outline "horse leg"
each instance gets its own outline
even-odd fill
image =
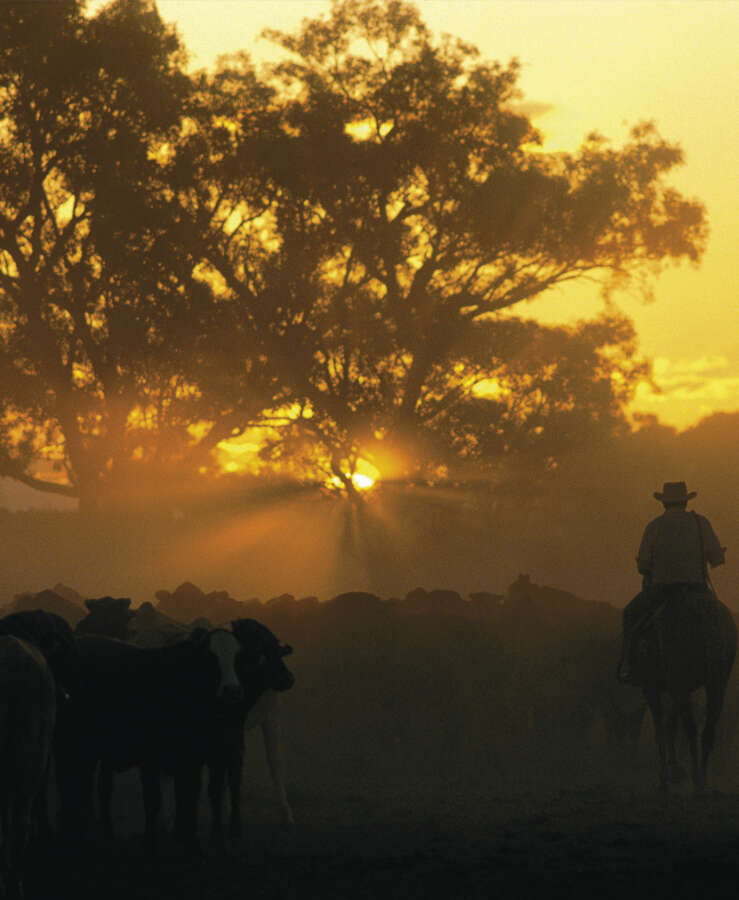
[[[645,694],[653,720],[658,753],[659,766],[660,770],[659,781],[659,790],[663,792],[667,791],[668,783],[667,744],[663,708],[660,695],[658,691],[650,691]]]
[[[669,782],[673,784],[679,784],[685,779],[685,772],[679,764],[677,760],[676,744],[678,723],[681,712],[683,700],[682,698],[671,697],[670,708],[666,717],[666,743],[667,769]]]
[[[691,761],[691,773],[693,785],[696,790],[701,789],[701,784],[698,749],[698,736],[691,698],[688,695],[681,699],[679,710],[682,723],[688,742]]]
[[[699,790],[705,788],[707,776],[707,767],[708,759],[715,743],[716,728],[723,703],[726,685],[725,679],[717,683],[713,683],[706,686],[706,695],[707,699],[705,724],[702,734],[702,743],[701,762],[697,786]]]

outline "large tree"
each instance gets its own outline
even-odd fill
[[[623,405],[644,369],[634,358],[634,335],[618,316],[574,329],[536,333],[534,326],[511,322],[511,308],[560,284],[589,278],[607,289],[631,281],[646,287],[662,263],[683,258],[699,260],[707,230],[703,207],[670,187],[665,176],[683,159],[680,149],[662,139],[652,125],[636,125],[626,145],[617,148],[593,134],[576,153],[543,153],[539,134],[516,106],[518,66],[482,61],[473,47],[447,37],[435,42],[414,6],[395,0],[341,0],[326,17],[306,21],[296,34],[268,33],[284,52],[260,88],[272,112],[268,126],[254,114],[256,76],[245,59],[230,63],[210,85],[221,122],[230,122],[232,172],[262,172],[270,194],[235,193],[212,233],[206,264],[227,298],[240,304],[266,354],[280,366],[290,415],[265,450],[272,457],[302,455],[324,463],[352,489],[348,476],[360,456],[376,462],[383,473],[422,475],[461,459],[490,460],[517,442],[509,433],[514,423],[533,440],[545,430],[563,444],[562,412],[594,421],[623,422]],[[234,210],[248,212],[234,229]],[[542,417],[559,406],[560,419]],[[498,386],[486,396],[480,384]]]
[[[239,421],[257,413],[270,400],[239,392],[230,409],[222,398],[229,385],[220,354],[239,337],[239,324],[227,306],[216,302],[208,285],[197,277],[192,218],[176,199],[172,181],[181,189],[185,173],[172,169],[173,154],[197,108],[193,83],[184,71],[185,55],[174,30],[162,23],[153,0],[117,0],[89,18],[82,2],[4,3],[0,23],[0,438],[0,473],[39,489],[68,495],[90,505],[161,479],[179,466],[191,472],[209,460],[208,452],[231,429],[234,408],[239,408]]]
[[[434,40],[413,6],[401,2],[337,1],[328,16],[307,22],[295,35],[272,34],[284,58],[262,75],[243,57],[194,79],[184,75],[182,49],[150,0],[116,0],[91,19],[72,1],[52,4],[6,3],[0,25],[0,474],[94,503],[150,473],[213,466],[209,453],[220,441],[256,425],[271,427],[262,454],[271,462],[300,459],[304,472],[328,470],[352,490],[350,475],[360,456],[375,462],[384,476],[421,477],[468,471],[516,451],[536,452],[547,463],[586,434],[623,425],[623,405],[644,369],[634,354],[634,333],[618,315],[567,329],[545,329],[510,316],[514,306],[564,282],[591,277],[609,284],[648,280],[663,261],[700,256],[705,235],[704,210],[665,183],[682,154],[649,126],[638,126],[620,149],[592,135],[577,154],[542,153],[538,132],[515,107],[517,66],[482,62],[473,48],[452,39]]]
[[[78,2],[5,4],[0,22],[0,278],[2,429],[0,436],[0,472],[40,488],[92,500],[105,480],[138,446],[130,420],[137,411],[143,421],[152,403],[166,405],[179,374],[175,364],[168,372],[155,345],[169,337],[166,321],[174,318],[178,298],[169,273],[177,261],[164,242],[172,223],[152,151],[177,124],[187,84],[178,71],[178,40],[161,23],[153,5],[120,1],[89,20]],[[53,469],[64,469],[64,477],[54,477]]]

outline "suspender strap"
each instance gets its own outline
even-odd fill
[[[701,568],[704,582],[705,582],[707,573],[704,544],[701,525],[698,515],[695,511],[692,511],[692,515],[696,524],[698,534],[698,538],[700,550]]]
[[[698,515],[695,511],[691,511],[697,527],[701,559],[701,566],[703,577],[703,581],[706,586],[710,588],[711,592],[715,595],[715,591],[708,572],[708,567],[705,552],[701,523]]]

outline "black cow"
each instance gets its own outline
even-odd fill
[[[268,646],[263,651],[254,639],[244,648],[233,632],[225,629],[199,630],[182,643],[156,649],[142,649],[113,639],[96,636],[79,636],[79,677],[58,728],[57,764],[62,792],[63,816],[71,830],[80,832],[91,812],[94,771],[99,761],[101,774],[101,813],[106,830],[113,832],[109,814],[113,772],[139,765],[144,795],[147,847],[155,850],[156,820],[161,807],[160,773],[175,775],[175,833],[190,852],[198,852],[197,811],[202,765],[216,760],[216,770],[227,769],[232,756],[222,750],[232,722],[242,720],[248,707],[265,688],[285,689],[292,684],[292,676]],[[254,629],[240,627],[242,639]]]
[[[232,629],[242,649],[237,662],[237,673],[244,690],[244,700],[242,704],[225,709],[221,704],[218,713],[219,728],[214,732],[208,758],[209,780],[208,791],[211,804],[213,832],[219,841],[223,838],[222,815],[224,782],[228,780],[230,804],[230,832],[233,837],[241,834],[240,798],[243,766],[244,730],[261,726],[267,758],[283,821],[287,824],[293,824],[293,814],[287,799],[284,780],[279,722],[278,693],[288,690],[294,685],[294,677],[283,662],[284,657],[292,653],[292,646],[280,644],[276,637],[266,626],[254,619],[239,619],[232,622]]]
[[[246,695],[243,704],[217,705],[215,726],[209,748],[209,776],[208,793],[211,803],[213,832],[220,841],[223,837],[222,814],[224,784],[228,781],[230,804],[230,831],[233,837],[241,833],[240,798],[243,768],[244,731],[261,727],[267,760],[283,822],[290,825],[295,821],[286,794],[279,716],[278,693],[293,687],[294,679],[281,660],[293,650],[287,645],[282,645],[269,629],[254,619],[237,619],[231,625],[243,652],[239,676]],[[193,629],[162,614],[150,604],[144,604],[129,621],[127,600],[113,601],[107,597],[102,601],[87,601],[92,614],[85,624],[89,631],[110,637],[119,635],[121,626],[131,631],[130,641],[140,647],[161,647],[184,640]],[[99,803],[103,828],[110,839],[113,835],[111,804],[113,789],[113,771],[103,762],[98,775]]]
[[[11,635],[0,635],[0,756],[2,763],[0,770],[0,813],[2,820],[2,878],[8,897],[19,898],[23,896],[23,862],[29,836],[32,812],[44,787],[53,734],[56,708],[54,678],[42,653],[30,643]]]
[[[74,634],[68,622],[57,614],[40,609],[16,611],[0,619],[0,637],[11,636],[40,651],[53,676],[55,698],[54,719],[68,698],[68,690],[73,680],[77,665],[77,650]],[[48,769],[44,773],[40,787],[35,796],[34,809],[34,819],[40,832],[48,834],[51,830],[48,814],[48,799],[47,795]]]
[[[198,631],[183,643],[160,649],[141,649],[117,640],[98,636],[78,637],[78,676],[58,724],[56,746],[57,773],[61,791],[63,819],[70,831],[78,833],[86,827],[92,804],[92,784],[97,763],[113,772],[139,765],[143,779],[147,842],[153,847],[157,816],[161,803],[159,779],[162,772],[175,775],[176,833],[190,851],[197,851],[197,806],[202,766],[206,759],[215,721],[216,702],[237,703],[244,699],[234,667],[241,647],[231,632],[221,629],[210,632]]]

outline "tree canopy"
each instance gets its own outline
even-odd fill
[[[2,318],[0,361],[3,413],[0,434],[0,472],[35,486],[82,497],[95,496],[137,450],[139,435],[153,436],[144,421],[152,405],[171,410],[181,375],[175,358],[166,359],[157,348],[189,329],[177,315],[197,302],[182,293],[176,277],[181,262],[170,247],[174,219],[153,151],[177,127],[190,84],[181,69],[180,49],[174,34],[162,25],[154,6],[121,0],[87,20],[79,4],[8,4],[2,14],[0,69],[0,311]],[[49,465],[66,473],[63,482],[49,478]],[[167,430],[166,416],[155,424]]]
[[[261,454],[267,463],[299,466],[304,475],[334,474],[350,493],[358,459],[374,463],[385,478],[459,476],[498,464],[504,454],[534,452],[545,466],[588,435],[625,427],[624,404],[648,368],[637,356],[633,327],[616,313],[569,328],[549,328],[515,318],[513,307],[567,281],[590,278],[606,289],[632,281],[646,286],[662,264],[679,259],[699,260],[706,236],[705,211],[671,187],[666,178],[683,157],[651,124],[636,125],[622,148],[591,134],[577,153],[546,153],[532,123],[516,109],[518,65],[482,61],[473,46],[428,32],[415,6],[396,0],[338,0],[327,16],[305,21],[297,34],[268,33],[282,55],[267,71],[257,71],[243,54],[210,73],[186,74],[183,50],[152,4],[118,0],[88,19],[79,4],[10,4],[0,27],[0,394],[0,474],[93,500],[126,483],[132,472],[197,471],[214,466],[210,452],[219,442],[258,426],[268,427]],[[44,460],[64,469],[62,482],[44,476]]]

